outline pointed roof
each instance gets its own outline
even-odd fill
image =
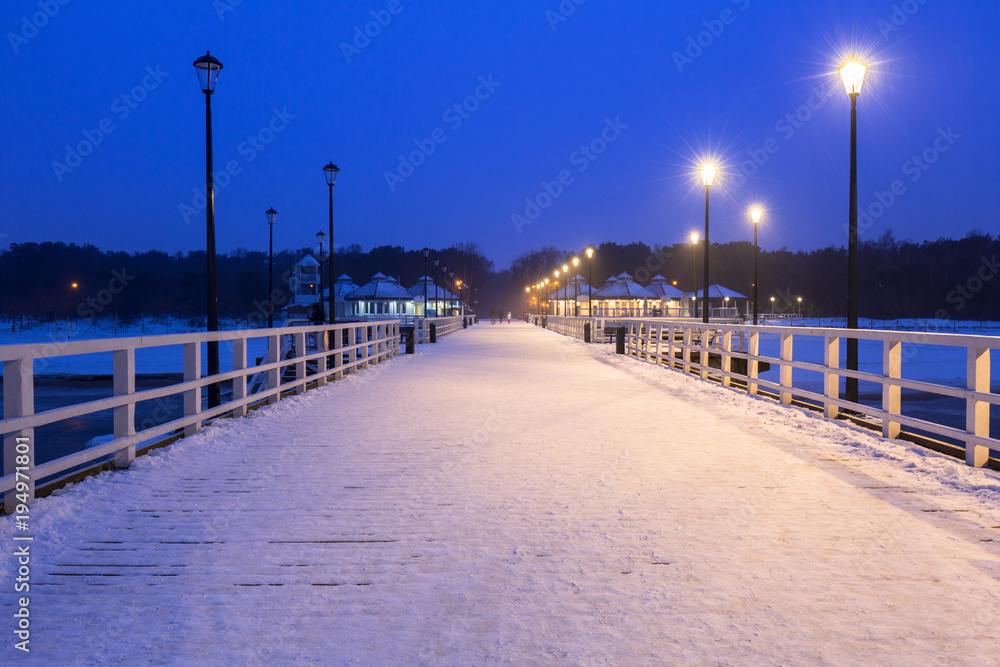
[[[651,292],[662,298],[665,297],[669,299],[678,299],[685,298],[685,293],[674,286],[665,278],[661,275],[656,275],[646,288]]]
[[[652,292],[632,281],[630,275],[624,272],[617,277],[611,280],[604,286],[597,290],[593,294],[593,298],[605,300],[610,299],[655,299],[657,295]]]
[[[308,253],[297,262],[295,266],[311,266],[318,267],[319,263],[311,253]]]
[[[370,282],[361,287],[355,289],[346,295],[345,299],[354,301],[359,300],[411,300],[412,296],[408,292],[389,280],[385,275],[380,272],[374,275]]]
[[[434,287],[433,279],[426,275],[420,278],[417,283],[407,289],[407,292],[413,296],[423,298],[425,283],[427,287],[428,300],[433,297]]]
[[[728,297],[733,298],[746,299],[749,297],[717,284],[709,285],[709,298],[723,298]],[[699,289],[694,292],[685,294],[685,297],[689,298],[693,296],[701,298],[702,290]]]

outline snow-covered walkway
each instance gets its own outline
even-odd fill
[[[228,422],[137,461],[130,471],[103,474],[37,503],[32,510],[31,656],[12,649],[13,533],[9,517],[2,520],[4,643],[0,663],[33,658],[41,664],[492,664],[1000,664],[1000,475],[768,403],[522,324],[484,324],[345,380]]]

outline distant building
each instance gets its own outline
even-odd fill
[[[659,297],[651,291],[634,282],[629,274],[624,272],[618,276],[609,278],[605,285],[593,292],[593,315],[600,317],[647,317],[651,315],[653,309],[659,308],[660,302]]]
[[[690,316],[690,309],[685,307],[687,295],[672,284],[661,275],[656,275],[646,289],[655,295],[659,302],[658,307],[654,308],[653,316],[677,317],[684,316]]]
[[[374,276],[370,282],[352,291],[345,296],[345,303],[347,312],[346,319],[387,319],[414,316],[414,298],[409,292],[400,287],[396,281],[379,272]]]

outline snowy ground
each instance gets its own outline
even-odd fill
[[[13,664],[28,656],[46,664],[713,664],[1000,664],[1000,473],[968,468],[956,461],[696,380],[517,322],[471,329],[332,385],[223,424],[135,462],[132,470],[96,477],[36,503],[32,512],[31,657],[12,648],[13,530],[10,518],[1,519],[4,641],[0,661]]]

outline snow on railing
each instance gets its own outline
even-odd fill
[[[964,443],[966,464],[980,468],[987,464],[991,449],[1000,450],[1000,440],[990,437],[990,406],[1000,405],[1000,395],[991,392],[990,350],[1000,349],[1000,337],[969,335],[868,330],[739,325],[677,321],[628,320],[626,326],[626,354],[657,364],[719,381],[724,386],[732,386],[734,378],[744,384],[749,395],[757,395],[760,389],[771,390],[785,406],[796,400],[815,403],[827,418],[835,418],[844,410],[880,419],[884,438],[898,438],[907,427]],[[963,387],[903,377],[904,363],[928,349],[943,348],[964,358],[965,374]],[[926,395],[959,399],[965,402],[965,430],[901,414],[903,389]],[[841,364],[841,345],[851,338],[881,344],[881,371],[848,370]],[[844,400],[840,395],[840,378],[852,378],[880,386],[881,408]],[[821,345],[823,362],[809,361],[796,354],[796,339],[808,339]],[[822,375],[820,391],[793,385],[793,371],[805,371]],[[778,337],[778,356],[770,356],[760,353],[761,335]],[[762,363],[779,368],[778,381],[762,379],[759,372]],[[733,372],[735,359],[745,368],[745,373]]]
[[[400,324],[398,320],[251,330],[196,333],[0,346],[0,361],[3,365],[4,418],[0,422],[0,432],[3,436],[4,475],[0,480],[5,512],[12,513],[18,503],[28,504],[34,497],[36,483],[52,484],[56,476],[111,456],[114,467],[127,468],[136,455],[136,446],[145,447],[179,435],[194,435],[206,422],[225,416],[246,416],[248,408],[264,402],[275,403],[286,393],[298,393],[398,355],[400,348]],[[36,413],[34,409],[34,360],[73,355],[108,354],[112,354],[113,396]],[[115,439],[35,466],[35,429],[54,423],[111,409]],[[179,345],[183,351],[183,382],[136,392],[136,351]],[[183,401],[182,417],[136,432],[136,403],[179,395]],[[202,346],[212,341],[232,344],[232,369],[209,377],[202,376]],[[217,407],[203,408],[202,392],[208,385],[232,382],[231,398]],[[247,366],[248,340],[265,339],[267,352],[258,365]],[[266,379],[253,389],[249,380],[259,374]]]

